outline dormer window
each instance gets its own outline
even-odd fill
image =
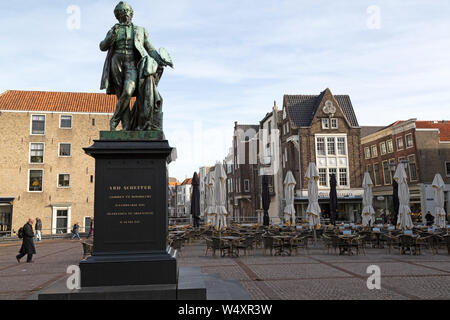
[[[333,129],[337,129],[338,127],[338,119],[334,118],[332,118],[331,121],[331,128]]]

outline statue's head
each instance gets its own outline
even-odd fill
[[[114,10],[114,14],[117,19],[120,23],[130,23],[132,19],[133,15],[133,10],[131,6],[127,3],[125,1],[121,1],[115,8]]]

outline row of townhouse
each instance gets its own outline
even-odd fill
[[[295,195],[295,205],[298,219],[305,220],[308,201],[307,182],[304,177],[309,163],[314,162],[319,170],[319,201],[324,219],[329,218],[329,208],[330,175],[335,174],[337,181],[338,207],[338,220],[361,222],[362,198],[363,193],[362,182],[365,170],[370,173],[374,182],[374,205],[376,209],[393,211],[392,196],[392,180],[393,172],[400,161],[407,162],[411,197],[411,206],[421,219],[428,211],[434,212],[434,195],[431,184],[435,174],[440,173],[446,183],[445,192],[447,213],[450,194],[450,133],[450,124],[445,121],[418,121],[414,119],[406,121],[398,121],[388,127],[359,125],[350,97],[346,95],[334,95],[328,88],[317,95],[284,95],[282,111],[274,104],[272,111],[265,116],[258,125],[242,125],[235,122],[232,147],[224,162],[227,169],[228,208],[234,221],[262,221],[261,188],[262,176],[269,176],[271,201],[268,213],[273,223],[282,222],[284,205],[284,179],[288,171],[292,172],[296,180]]]

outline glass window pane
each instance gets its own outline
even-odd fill
[[[339,137],[337,141],[338,141],[338,154],[341,155],[346,155],[346,149],[345,138],[341,137]]]
[[[43,163],[44,148],[44,144],[42,143],[32,143],[30,147],[30,162],[33,163]]]
[[[33,115],[32,118],[32,134],[44,134],[45,132],[45,116],[37,115]]]
[[[72,116],[62,115],[60,119],[60,127],[63,128],[71,128],[72,126]]]
[[[379,164],[377,163],[376,162],[373,166],[374,172],[374,176],[375,182],[374,180],[375,185],[380,185],[381,183],[381,179],[380,175]]]
[[[383,169],[384,181],[385,185],[388,185],[392,184],[391,175],[390,168],[389,170],[389,165],[387,161],[385,161],[381,164],[383,165]]]
[[[71,154],[71,144],[60,143],[60,150],[59,155],[62,156],[70,156]]]
[[[397,149],[398,150],[404,149],[403,148],[403,141],[402,137],[400,137],[396,139]]]
[[[348,184],[347,173],[347,169],[345,168],[340,168],[339,171],[339,185],[342,186],[347,186]]]
[[[388,153],[392,153],[393,151],[393,144],[392,140],[388,140],[390,141],[387,141],[387,149]]]
[[[43,171],[41,170],[30,170],[29,175],[29,191],[42,191],[42,185]]]
[[[328,137],[327,140],[327,150],[329,155],[334,155],[336,154],[335,145],[335,138],[333,137]]]
[[[322,186],[327,186],[326,172],[326,168],[320,168],[319,171],[319,185]]]
[[[378,146],[374,145],[371,147],[372,151],[371,149],[372,153],[372,157],[377,157],[378,155],[377,151],[377,147]]]
[[[380,151],[382,155],[385,155],[387,151],[386,150],[386,145],[383,141],[381,144],[380,142]]]
[[[58,177],[58,186],[61,187],[69,187],[70,185],[70,175],[68,174],[60,174]]]
[[[320,155],[325,155],[325,141],[323,137],[319,137],[318,139],[317,137],[317,154]]]
[[[414,155],[410,155],[412,156],[408,156],[408,160],[409,164],[408,163],[410,178],[410,180],[413,181],[417,180],[417,176],[416,167],[415,159]]]

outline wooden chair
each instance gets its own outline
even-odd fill
[[[209,250],[213,251],[213,240],[209,238],[205,238],[206,246],[206,247],[205,255],[206,257]]]
[[[239,256],[242,249],[247,257],[248,254],[248,251],[252,251],[254,248],[254,237],[246,236],[248,237],[241,238],[237,244],[236,247],[238,254]]]
[[[413,253],[413,248],[415,255],[418,251],[417,250],[418,245],[420,249],[420,246],[417,242],[413,237],[409,235],[402,234],[399,236],[400,244],[399,248],[400,250],[400,254],[405,254],[407,250],[410,254],[411,256]]]
[[[362,251],[366,256],[365,247],[365,240],[366,236],[360,236],[356,237],[351,240],[350,247],[355,249],[358,256]]]
[[[391,248],[392,250],[395,246],[399,246],[400,245],[400,241],[398,237],[399,236],[393,236],[389,234],[382,234],[381,236],[384,242],[389,254],[391,253]]]
[[[224,239],[216,238],[212,238],[213,244],[212,243],[213,256],[215,256],[215,253],[218,249],[222,258],[225,254],[225,250],[230,250],[230,245],[223,240]]]
[[[88,256],[92,254],[93,249],[93,245],[94,244],[83,241],[82,240],[83,254],[83,260]]]
[[[185,242],[185,241],[184,237],[175,237],[172,242],[171,245],[171,247],[175,250],[177,250],[177,254],[178,252],[181,257],[182,255],[182,249]]]
[[[290,255],[292,255],[292,250],[295,250],[295,254],[298,255],[298,249],[303,247],[305,254],[309,254],[308,249],[308,241],[307,237],[297,235],[290,239],[290,246],[289,251],[290,249]]]

